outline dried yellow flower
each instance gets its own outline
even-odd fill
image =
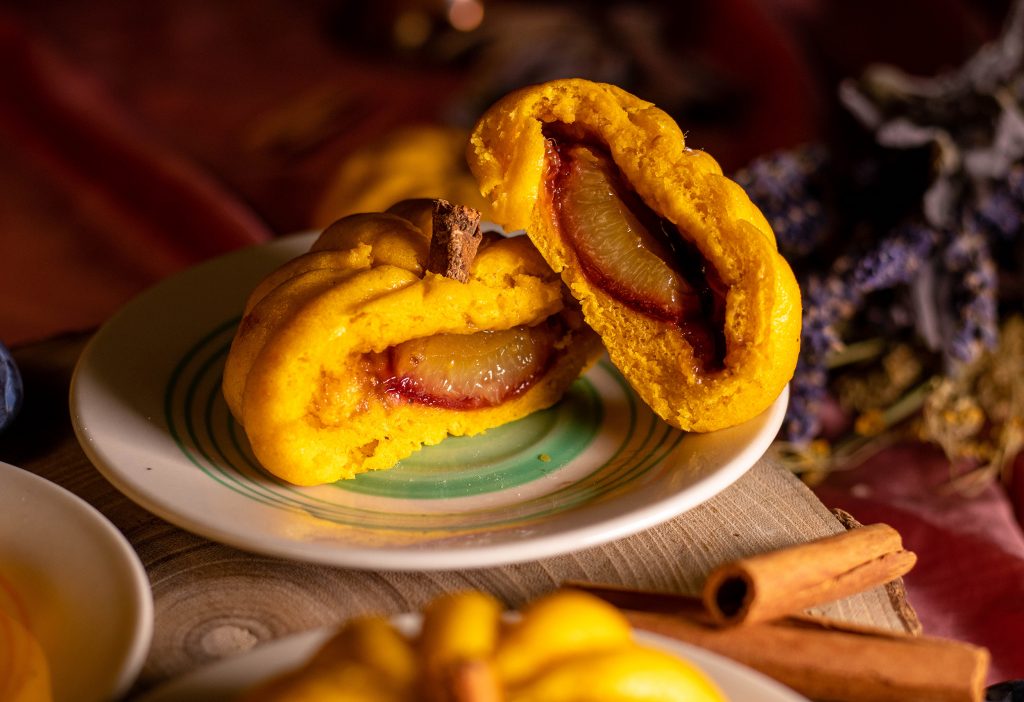
[[[951,460],[967,460],[978,465],[977,469],[954,481],[961,489],[973,491],[990,479],[1005,472],[1016,455],[1024,446],[1024,388],[1019,381],[1024,375],[1024,318],[1014,315],[1003,324],[997,349],[985,354],[955,377],[948,377],[938,382],[926,400],[922,412],[921,433],[923,438],[939,445]]]

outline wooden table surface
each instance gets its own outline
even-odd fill
[[[516,565],[455,572],[377,572],[342,569],[248,553],[196,536],[152,515],[125,498],[87,461],[71,429],[67,400],[71,370],[88,335],[72,335],[14,350],[25,380],[26,400],[20,417],[0,437],[0,459],[46,477],[84,498],[110,519],[134,546],[149,576],[155,605],[154,635],[148,657],[129,697],[208,663],[294,632],[337,623],[357,613],[398,613],[416,609],[441,592],[472,587],[490,591],[513,608],[571,578],[667,592],[697,593],[707,572],[721,562],[843,531],[843,524],[798,480],[772,459],[762,458],[743,478],[711,500],[669,522],[636,535],[576,553]],[[918,632],[916,619],[899,582],[824,606],[817,611],[829,617],[901,631]]]

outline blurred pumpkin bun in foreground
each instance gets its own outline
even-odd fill
[[[258,685],[243,696],[241,702],[314,702],[320,700],[359,700],[363,702],[445,702],[464,700],[503,702],[725,702],[724,696],[703,672],[686,660],[634,641],[630,624],[619,610],[590,594],[562,589],[526,604],[518,618],[504,619],[500,602],[480,591],[455,592],[439,597],[425,607],[419,634],[408,637],[384,618],[370,617],[351,620],[302,666]]]
[[[51,702],[53,698],[50,665],[45,653],[30,625],[24,604],[17,596],[11,583],[0,574],[0,700],[7,702]]]

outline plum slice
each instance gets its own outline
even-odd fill
[[[632,304],[655,316],[668,319],[678,319],[700,304],[691,285],[665,262],[669,254],[626,203],[626,196],[615,187],[615,177],[610,164],[589,148],[578,146],[563,151],[563,169],[560,181],[560,217],[563,231],[570,241],[587,274],[616,297],[629,300]]]
[[[724,355],[724,286],[713,269],[672,223],[658,216],[624,183],[609,156],[595,147],[583,144],[564,144],[549,139],[548,153],[552,163],[551,176],[552,198],[559,230],[576,255],[583,273],[591,282],[630,308],[658,319],[676,323],[706,368],[721,367]]]
[[[483,331],[470,334],[441,334],[404,342],[390,349],[390,373],[384,385],[386,393],[409,401],[455,409],[472,409],[496,406],[524,392],[547,370],[555,352],[555,344],[560,335],[554,323],[543,323],[532,327],[521,326],[499,331]]]

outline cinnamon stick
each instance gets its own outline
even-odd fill
[[[916,554],[904,549],[899,532],[884,523],[852,528],[842,533],[795,546],[730,562],[713,570],[706,580],[703,596],[705,606],[717,623],[727,625],[765,621],[801,611],[812,606],[836,600],[894,580],[909,571],[916,561]]]
[[[442,199],[434,200],[434,207],[432,215],[432,232],[428,256],[427,270],[464,283],[468,281],[470,268],[482,238],[479,226],[481,215],[478,211],[466,206],[454,204]]]
[[[950,640],[913,636],[806,616],[794,616],[769,622],[754,623],[739,627],[719,627],[705,610],[700,599],[688,596],[634,591],[577,583],[567,585],[585,590],[621,608],[633,626],[713,651],[761,672],[812,699],[836,702],[905,702],[912,699],[933,702],[982,702],[989,657],[986,649]]]

